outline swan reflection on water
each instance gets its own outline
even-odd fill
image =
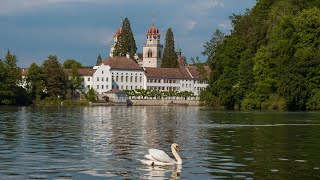
[[[139,170],[144,171],[147,173],[141,176],[140,175],[140,179],[172,179],[170,180],[180,179],[180,175],[182,171],[182,165],[181,165],[177,164],[179,165],[163,166],[144,166],[143,168],[139,168]],[[170,174],[171,172],[171,176]]]

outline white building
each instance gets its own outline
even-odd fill
[[[188,66],[185,56],[181,56],[181,51],[179,47],[177,51],[178,58],[177,60],[180,66],[179,68],[160,68],[162,60],[163,46],[160,42],[160,37],[159,30],[155,27],[153,22],[146,35],[146,44],[143,45],[143,52],[135,55],[134,60],[128,57],[123,57],[113,56],[114,48],[119,36],[122,32],[122,27],[117,29],[114,35],[114,44],[110,50],[110,57],[106,58],[100,66],[96,66],[91,69],[78,69],[78,74],[83,77],[82,91],[87,92],[91,87],[100,95],[102,95],[113,90],[126,90],[147,89],[165,91],[190,91],[199,96],[200,91],[205,89],[208,85],[206,80],[210,72],[209,67],[205,67],[206,72],[202,75],[196,66]],[[72,70],[65,70],[70,74]]]
[[[82,87],[86,87],[82,90],[86,93],[91,86],[98,94],[102,94],[113,89],[126,90],[147,89],[165,91],[190,91],[199,96],[200,91],[205,89],[208,84],[204,79],[208,76],[209,68],[205,66],[206,73],[202,75],[196,66],[182,66],[178,68],[155,68],[149,67],[143,68],[137,64],[134,60],[126,57],[109,57],[99,66],[95,66],[93,71],[89,69],[79,69],[79,75],[83,76],[84,80]]]
[[[157,90],[166,91],[191,91],[196,95],[200,95],[200,91],[204,90],[207,86],[207,81],[205,81],[203,76],[207,76],[207,74],[201,75],[197,67],[193,66],[185,66],[177,68],[145,68],[145,74],[147,82],[145,89]],[[208,67],[205,69],[208,71]]]
[[[149,28],[147,33],[146,36],[146,43],[147,44],[143,45],[143,67],[151,67],[160,68],[162,62],[163,46],[164,45],[160,44],[160,36],[159,31],[154,25],[154,23],[153,23],[151,28]]]
[[[181,56],[181,51],[179,47],[177,50],[178,61],[180,66],[179,68],[160,68],[162,62],[163,46],[160,42],[160,36],[159,31],[152,22],[152,26],[148,30],[146,36],[146,44],[143,45],[143,52],[135,55],[134,60],[128,57],[118,57],[113,55],[115,45],[122,32],[122,27],[120,26],[116,31],[114,35],[114,43],[110,49],[110,56],[99,66],[95,66],[92,75],[88,74],[78,73],[84,77],[83,87],[85,93],[91,86],[97,93],[102,94],[113,89],[124,90],[147,89],[165,91],[190,91],[199,96],[200,91],[205,89],[208,84],[205,80],[210,70],[208,67],[204,67],[207,73],[201,75],[200,71],[194,66],[188,66],[185,56]],[[78,70],[82,72],[86,70]]]

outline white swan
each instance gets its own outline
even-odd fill
[[[155,165],[161,166],[178,164],[181,165],[182,163],[182,161],[178,153],[176,153],[180,151],[179,145],[175,143],[174,142],[171,146],[171,150],[173,155],[177,161],[174,160],[167,155],[164,151],[156,149],[149,149],[149,154],[144,157],[148,159],[146,160],[138,160],[143,164],[153,166],[157,166]]]

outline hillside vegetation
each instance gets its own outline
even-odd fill
[[[210,66],[212,70],[209,87],[201,95],[201,100],[205,105],[213,107],[224,107],[228,109],[262,109],[293,110],[320,110],[320,0],[257,0],[256,6],[242,15],[237,15],[233,14],[230,18],[232,23],[233,28],[230,35],[224,35],[218,30],[206,44],[204,53],[208,56],[207,62]]]

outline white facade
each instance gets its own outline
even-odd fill
[[[112,87],[113,89],[128,90],[143,89],[144,87],[144,71],[132,70],[120,70],[114,69],[116,70],[111,70],[112,78]]]
[[[191,79],[170,79],[164,78],[166,79],[156,78],[146,78],[147,80],[146,88],[145,89],[153,90],[168,91],[177,91],[179,92],[184,91],[188,91],[193,92],[196,96],[200,94],[201,91],[206,90],[204,89],[208,86],[207,81]]]
[[[108,91],[112,89],[112,78],[110,70],[111,69],[110,66],[106,65],[103,64],[103,62],[100,66],[96,66],[94,67],[96,70],[94,74],[93,75],[92,80],[93,78],[92,85],[93,89],[100,94],[101,94],[104,92]]]
[[[151,67],[160,68],[162,61],[163,47],[164,46],[160,44],[160,35],[158,29],[154,27],[154,25],[153,23],[151,29],[150,27],[147,34],[146,35],[146,43],[147,44],[143,45],[143,67]]]
[[[82,76],[84,80],[83,84],[84,88],[84,92],[86,92],[92,87],[98,94],[102,94],[113,89],[126,90],[128,90],[143,89],[144,87],[145,78],[143,69],[139,70],[121,69],[113,69],[109,65],[105,65],[103,62],[100,66],[95,66],[94,69],[96,69],[95,73],[91,76]]]
[[[86,92],[91,88],[93,88],[93,76],[85,75],[87,76],[82,76],[83,79],[82,86],[83,91]]]

